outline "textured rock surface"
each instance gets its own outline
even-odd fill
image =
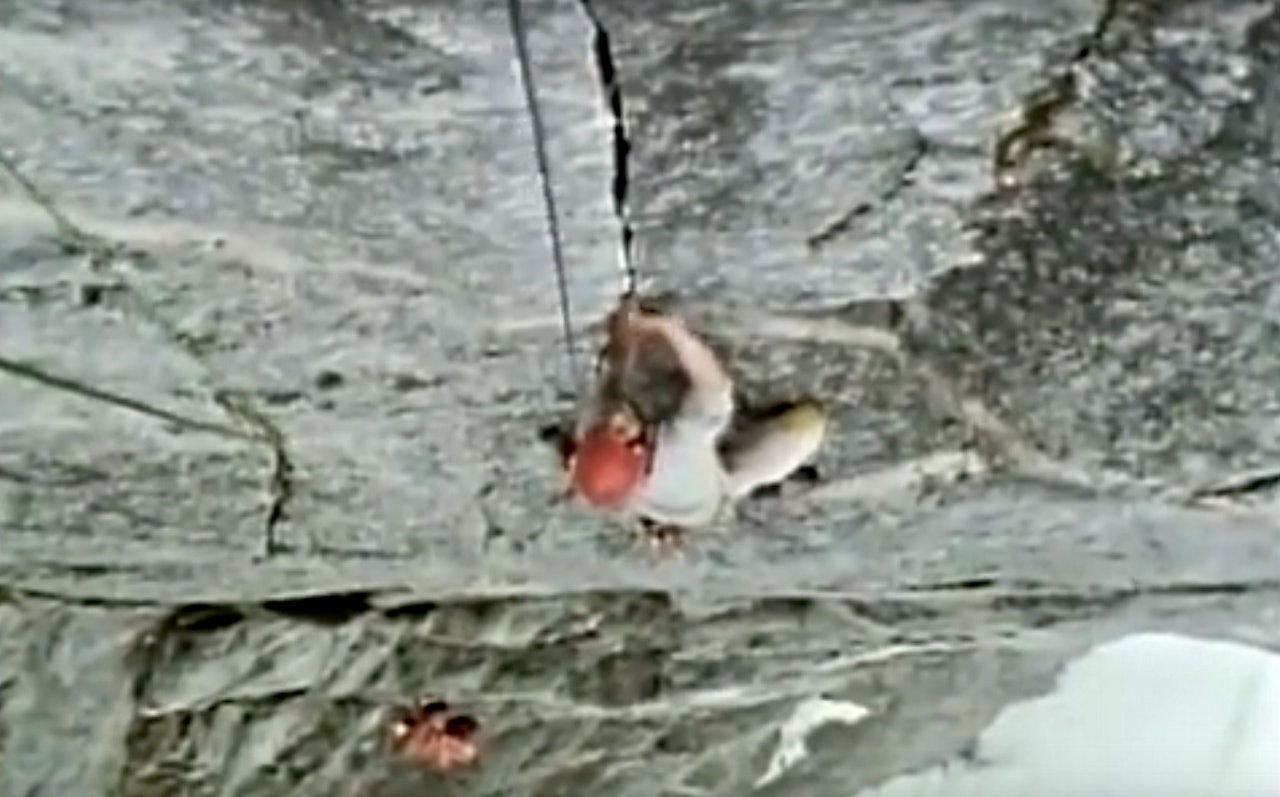
[[[438,691],[476,711],[494,735],[486,768],[450,787],[463,794],[745,794],[766,769],[777,728],[801,701],[819,694],[872,708],[870,720],[815,735],[810,759],[761,791],[844,795],[954,755],[1006,704],[1045,690],[1064,660],[1097,641],[1138,629],[1186,629],[1276,647],[1280,532],[1271,473],[1280,473],[1280,259],[1276,244],[1280,10],[1271,2],[910,2],[748,4],[604,3],[633,126],[633,201],[646,283],[673,292],[728,343],[750,392],[819,392],[835,406],[839,432],[820,463],[826,482],[807,494],[747,507],[739,525],[699,537],[688,559],[654,564],[605,522],[547,502],[557,483],[536,427],[565,408],[568,387],[533,157],[502,4],[269,1],[227,3],[0,1],[0,149],[79,231],[50,219],[14,179],[0,178],[0,355],[255,436],[279,433],[291,472],[262,444],[203,434],[0,373],[0,795],[417,795],[425,780],[382,756],[376,725],[387,704]],[[618,291],[607,143],[582,12],[568,1],[528,3],[531,40],[561,205],[575,314],[586,329]],[[263,558],[264,528],[283,497],[277,556]]]

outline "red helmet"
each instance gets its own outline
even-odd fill
[[[614,507],[623,504],[646,476],[648,453],[643,439],[624,423],[606,423],[589,429],[578,441],[570,466],[570,478],[573,491],[595,506]]]

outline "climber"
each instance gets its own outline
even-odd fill
[[[674,315],[655,311],[631,295],[609,316],[607,341],[601,353],[594,389],[572,433],[561,438],[562,465],[568,476],[568,493],[593,506],[635,517],[662,535],[678,535],[682,530],[715,522],[732,502],[801,473],[824,439],[827,421],[822,405],[810,399],[784,403],[747,417],[736,404],[733,380],[711,348]]]

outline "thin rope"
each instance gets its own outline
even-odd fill
[[[545,144],[545,133],[534,85],[526,39],[525,27],[520,7],[520,0],[507,0],[507,6],[511,32],[515,47],[531,130],[545,213],[546,222],[558,289],[563,338],[570,371],[575,382],[579,377],[575,353],[576,348],[556,202],[552,187],[550,169]]]
[[[638,289],[638,274],[632,255],[634,236],[627,201],[629,186],[629,160],[631,145],[626,131],[623,98],[611,49],[611,41],[607,31],[590,0],[578,0],[594,30],[593,51],[598,77],[606,111],[611,116],[614,159],[614,171],[612,183],[613,210],[621,229],[620,266],[623,278],[624,294],[632,294]]]

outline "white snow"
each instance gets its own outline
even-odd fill
[[[1101,645],[1069,664],[1053,693],[1006,708],[980,736],[973,756],[916,774],[901,776],[858,797],[1196,797],[1275,797],[1280,794],[1280,655],[1244,645],[1165,634],[1139,634]]]

